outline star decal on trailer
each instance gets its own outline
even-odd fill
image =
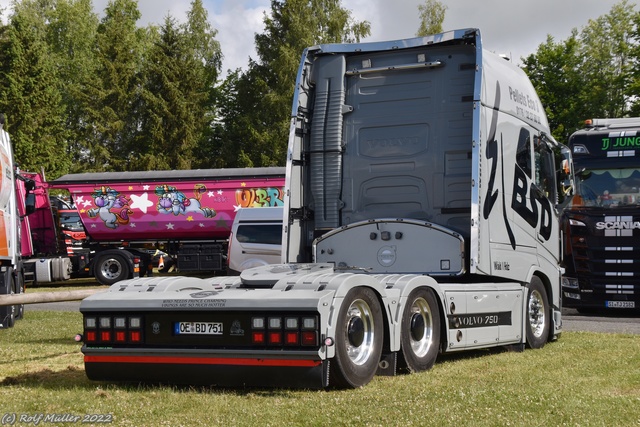
[[[138,209],[146,214],[149,207],[154,206],[154,202],[148,199],[148,193],[144,193],[140,196],[132,194],[130,195],[132,202],[129,207],[133,209]]]

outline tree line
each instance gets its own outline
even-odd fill
[[[339,0],[271,0],[271,12],[264,15],[264,32],[255,35],[256,58],[250,58],[246,69],[231,70],[223,80],[221,73],[222,49],[201,0],[193,0],[184,23],[168,14],[160,25],[138,26],[141,16],[137,0],[111,0],[100,18],[93,10],[92,0],[24,0],[14,2],[13,9],[0,26],[0,113],[5,113],[17,160],[22,170],[45,171],[50,180],[67,173],[83,172],[275,166],[285,164],[291,102],[299,60],[304,47],[325,43],[357,42],[371,34],[368,21],[356,21]],[[523,59],[523,68],[531,78],[545,106],[554,136],[562,142],[589,117],[620,117],[640,114],[637,94],[640,89],[640,16],[626,0],[622,0],[606,15],[588,22],[579,33],[575,28],[568,39],[556,42],[550,35],[535,53]],[[418,7],[421,22],[416,35],[441,32],[447,8],[437,0],[427,0]]]
[[[584,120],[594,118],[616,118],[640,116],[640,14],[627,0],[623,0],[613,6],[608,14],[589,20],[581,30],[573,29],[570,36],[564,40],[557,41],[550,36],[538,46],[537,51],[523,59],[522,67],[531,80],[545,108],[552,134],[558,141],[566,143],[568,137],[577,129],[583,127]]]

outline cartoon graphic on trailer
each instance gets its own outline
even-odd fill
[[[84,226],[92,239],[101,240],[112,239],[115,235],[119,239],[154,239],[164,235],[182,239],[218,238],[225,238],[228,234],[236,212],[240,209],[257,207],[280,206],[284,204],[284,187],[258,185],[252,186],[246,181],[230,181],[222,183],[184,183],[182,188],[177,183],[156,182],[152,184],[146,183],[88,185],[80,190],[75,190],[73,196]]]
[[[112,229],[116,229],[120,225],[125,225],[129,223],[130,219],[129,215],[134,212],[129,209],[130,199],[123,196],[118,192],[109,187],[102,186],[98,189],[95,189],[91,196],[96,207],[88,210],[89,217],[94,218],[97,216],[104,222],[105,226]]]
[[[194,198],[187,198],[185,194],[179,191],[174,186],[166,185],[156,186],[155,193],[158,198],[157,210],[161,213],[168,214],[172,214],[176,216],[192,213],[200,213],[206,218],[213,218],[216,214],[215,210],[207,207],[202,207],[200,201],[201,197],[207,190],[203,184],[196,184],[194,188]]]

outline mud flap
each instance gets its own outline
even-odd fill
[[[375,375],[382,376],[395,376],[397,371],[397,352],[386,352],[382,354],[381,359],[378,365],[378,368]]]
[[[183,363],[175,363],[175,357],[151,357],[127,355],[120,356],[116,355],[97,356],[85,355],[85,371],[88,378],[94,381],[108,381],[133,383],[180,384],[209,386],[251,388],[258,387],[294,388],[309,389],[322,389],[326,387],[328,379],[328,363],[319,363],[312,366],[297,367],[271,366],[259,366],[220,364],[208,362],[206,357],[199,357]],[[163,359],[168,361],[162,364]]]

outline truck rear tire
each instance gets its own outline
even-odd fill
[[[378,299],[374,291],[369,288],[358,287],[352,289],[347,293],[338,313],[335,342],[336,348],[335,358],[330,361],[330,369],[329,378],[330,384],[338,388],[355,388],[363,386],[370,382],[377,370],[382,351],[384,328],[382,310]]]
[[[98,257],[94,270],[96,280],[103,285],[111,285],[119,281],[129,278],[130,272],[129,266],[126,260],[122,255],[114,254],[106,254]]]
[[[540,278],[533,276],[528,287],[526,313],[526,333],[527,347],[535,349],[542,348],[546,343],[548,339],[550,328],[550,308],[545,288]]]
[[[24,283],[24,275],[22,271],[15,278],[19,280],[15,284],[15,289],[18,294],[22,294],[25,292]],[[25,307],[24,303],[16,306],[15,315],[15,320],[19,320],[24,318],[24,313]]]
[[[430,369],[435,362],[439,351],[441,330],[440,323],[440,312],[437,300],[432,290],[425,288],[414,289],[410,294],[404,308],[401,327],[401,348],[406,368],[411,372],[418,372]]]
[[[17,305],[11,305],[9,306],[0,306],[0,325],[4,328],[10,328],[15,325]],[[15,294],[14,286],[13,273],[11,268],[8,268],[0,277],[1,282],[0,285],[0,294],[5,295],[11,295]]]

